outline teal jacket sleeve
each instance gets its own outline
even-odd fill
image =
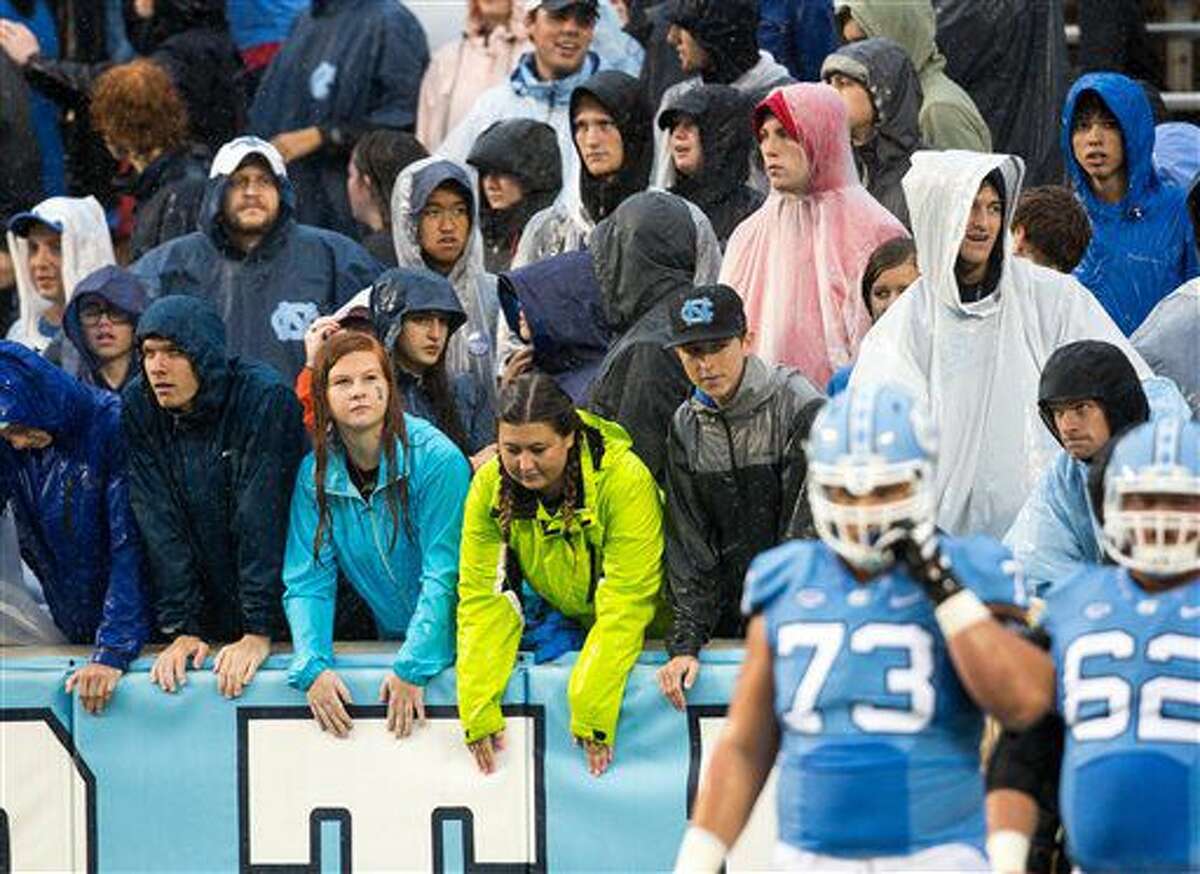
[[[463,514],[470,478],[469,465],[462,453],[445,437],[437,433],[420,445],[410,447],[412,477],[409,500],[412,526],[421,558],[420,590],[417,605],[409,624],[404,642],[393,664],[394,672],[408,683],[422,686],[455,660],[455,615],[457,604],[457,583]]]
[[[319,555],[315,557],[313,547],[318,521],[315,489],[313,485],[313,459],[311,454],[301,466],[293,492],[283,570],[284,593],[283,602],[293,641],[294,653],[288,676],[289,684],[305,692],[321,672],[332,667],[334,622],[336,604],[337,568],[330,534],[327,530]]]

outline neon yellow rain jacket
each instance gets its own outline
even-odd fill
[[[605,446],[598,469],[582,434],[583,503],[564,532],[561,514],[550,515],[539,501],[534,514],[514,514],[509,541],[527,581],[555,608],[590,629],[567,686],[573,735],[613,744],[626,678],[642,649],[644,635],[655,614],[662,577],[663,526],[660,496],[653,478],[632,450],[631,439],[621,426],[580,411],[584,423],[601,431]],[[515,592],[503,591],[505,556],[498,517],[500,484],[499,459],[493,459],[476,473],[466,503],[460,559],[457,676],[460,714],[468,743],[496,733],[505,727],[499,703],[512,671],[523,629],[523,619]]]

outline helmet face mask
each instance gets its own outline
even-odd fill
[[[1140,426],[1120,441],[1105,471],[1103,545],[1108,556],[1117,563],[1147,576],[1163,578],[1190,574],[1200,570],[1200,459],[1196,457],[1198,426],[1194,423],[1168,419]]]
[[[853,567],[876,574],[894,561],[886,544],[888,534],[898,528],[933,525],[935,504],[932,459],[935,440],[930,420],[908,394],[898,387],[885,384],[857,386],[828,402],[814,423],[807,446],[809,497],[815,529],[823,541]]]

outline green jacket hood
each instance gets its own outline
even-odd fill
[[[869,37],[886,37],[898,43],[906,52],[920,75],[925,76],[930,70],[942,70],[947,62],[936,45],[936,19],[932,3],[928,0],[839,0],[836,7],[840,16],[845,9]]]

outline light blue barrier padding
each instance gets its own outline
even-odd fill
[[[571,742],[566,692],[574,657],[538,667],[523,659],[514,672],[503,702],[515,742],[501,760],[506,776],[478,775],[458,726],[453,670],[438,676],[425,691],[432,725],[420,730],[423,747],[387,737],[377,693],[394,654],[383,651],[339,656],[337,670],[354,697],[355,728],[348,742],[322,735],[313,725],[303,695],[286,685],[287,656],[272,656],[237,702],[220,698],[210,669],[190,672],[188,685],[176,695],[166,695],[148,681],[149,659],[136,661],[104,715],[91,717],[60,690],[71,662],[64,658],[0,659],[0,713],[48,706],[71,734],[76,750],[95,780],[96,808],[93,855],[100,871],[244,871],[401,869],[459,871],[481,864],[501,870],[614,871],[669,869],[686,822],[690,780],[697,780],[700,751],[697,719],[722,716],[740,668],[740,651],[708,653],[686,713],[678,713],[662,698],[654,675],[665,654],[645,653],[631,674],[622,707],[614,766],[600,779],[588,775],[582,749]]]

